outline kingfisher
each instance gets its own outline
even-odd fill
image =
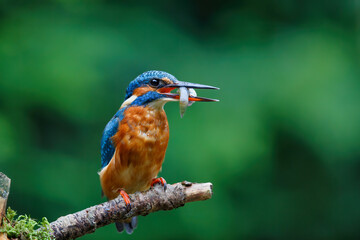
[[[126,206],[131,208],[131,203],[128,193],[133,193],[139,191],[144,191],[157,184],[161,184],[166,192],[166,181],[161,177],[157,177],[163,163],[169,139],[169,127],[166,115],[164,109],[164,105],[168,102],[184,101],[189,102],[213,102],[218,100],[214,99],[199,97],[193,94],[187,94],[185,101],[180,90],[179,94],[170,92],[176,89],[186,90],[203,89],[219,89],[212,86],[180,81],[170,74],[162,71],[148,71],[143,73],[130,82],[126,90],[125,99],[120,108],[110,120],[105,127],[101,140],[101,162],[100,181],[103,193],[109,200],[113,199],[121,195],[125,202]],[[133,232],[137,225],[137,216],[122,222],[117,222],[116,227],[119,232],[126,231],[129,235]]]

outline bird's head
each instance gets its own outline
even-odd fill
[[[168,73],[161,71],[148,71],[143,73],[134,79],[129,85],[127,89],[124,103],[122,104],[121,108],[129,106],[129,105],[140,106],[150,105],[154,107],[163,107],[166,102],[173,101],[180,101],[180,95],[175,93],[170,93],[175,89],[181,88],[194,89],[218,89],[218,88],[211,86],[187,82],[183,82],[178,80],[172,75]],[[191,102],[198,101],[204,101],[208,102],[217,101],[219,100],[213,99],[194,96],[188,95],[186,100]]]

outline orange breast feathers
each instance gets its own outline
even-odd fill
[[[100,180],[104,194],[110,199],[116,198],[119,194],[119,190],[123,189],[128,193],[132,193],[138,191],[142,191],[150,188],[152,179],[156,177],[161,168],[164,159],[169,137],[169,131],[167,118],[164,109],[154,109],[150,107],[145,107],[138,106],[134,107],[130,107],[124,111],[124,117],[119,124],[118,131],[112,138],[115,148],[115,152],[109,164],[100,171]]]

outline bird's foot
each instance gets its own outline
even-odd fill
[[[130,198],[126,192],[122,189],[119,191],[119,193],[122,197],[125,202],[126,208],[129,212],[131,209],[131,203]]]
[[[160,177],[158,178],[156,178],[152,179],[151,185],[152,187],[156,184],[159,183],[164,187],[164,191],[166,191],[167,187],[167,184],[164,178]]]

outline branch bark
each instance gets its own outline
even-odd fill
[[[10,185],[11,181],[4,173],[0,172],[0,227],[2,224],[2,220],[6,213],[6,209],[7,201],[10,189]],[[0,233],[0,240],[4,240],[8,239],[5,233]]]
[[[95,232],[96,229],[106,225],[140,215],[146,215],[152,212],[163,210],[171,210],[182,206],[186,203],[196,201],[206,200],[212,198],[212,183],[193,183],[185,181],[184,182],[171,185],[168,185],[165,192],[162,186],[158,185],[145,192],[139,192],[129,195],[131,202],[131,209],[127,209],[124,200],[120,197],[115,199],[83,210],[76,213],[61,217],[50,224],[53,231],[53,234],[56,239],[72,239],[91,233]]]

